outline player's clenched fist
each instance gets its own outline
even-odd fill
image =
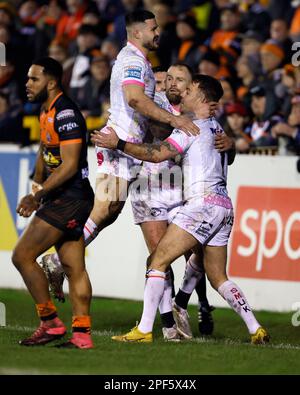
[[[39,204],[32,194],[30,194],[23,197],[18,205],[16,210],[19,215],[25,217],[29,217],[32,213],[34,211],[38,209],[39,205]]]

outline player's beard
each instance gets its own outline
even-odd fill
[[[150,51],[155,51],[157,48],[158,50],[159,36],[156,36],[151,42],[149,41],[144,43],[143,46],[145,48]]]
[[[181,95],[179,94],[167,92],[166,93],[167,98],[172,105],[177,105],[181,103]]]
[[[48,92],[46,87],[44,88],[35,96],[34,97],[31,101],[31,102],[40,103],[44,103],[48,98]]]

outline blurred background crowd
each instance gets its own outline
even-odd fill
[[[161,30],[160,47],[150,58],[153,66],[165,72],[171,64],[179,61],[188,64],[194,71],[213,76],[221,81],[224,92],[217,114],[218,119],[226,130],[235,136],[238,153],[258,152],[291,155],[300,153],[300,66],[300,18],[300,0],[211,0],[41,0],[0,1],[0,41],[6,46],[6,64],[0,66],[0,142],[14,142],[26,145],[38,140],[38,105],[27,102],[25,92],[26,74],[33,60],[42,56],[51,56],[62,64],[64,71],[63,82],[66,93],[77,103],[86,118],[89,129],[97,128],[104,124],[108,115],[111,68],[118,53],[126,41],[124,13],[139,7],[149,9],[155,14]]]

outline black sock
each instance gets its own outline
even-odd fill
[[[40,317],[40,320],[44,322],[47,321],[52,320],[56,318],[58,316],[56,310],[55,312],[50,314],[46,316]]]
[[[195,289],[198,296],[199,301],[201,305],[208,305],[208,300],[206,294],[206,277],[207,276],[203,275],[197,285]]]
[[[162,326],[166,328],[170,328],[174,326],[175,324],[175,323],[172,312],[170,311],[171,312],[164,313],[159,316],[161,316]]]
[[[184,309],[187,309],[187,307],[189,300],[191,296],[191,294],[186,293],[180,289],[179,290],[175,297],[175,303],[180,307]]]
[[[175,296],[175,292],[174,281],[174,273],[172,267],[170,266],[169,270],[172,283],[172,300]]]

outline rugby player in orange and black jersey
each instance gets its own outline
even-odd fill
[[[62,161],[60,153],[60,148],[64,145],[81,143],[82,144],[77,173],[52,192],[48,193],[48,197],[62,195],[74,198],[83,199],[90,196],[91,192],[91,188],[88,179],[87,146],[86,140],[87,132],[85,120],[76,105],[61,91],[51,103],[48,109],[42,108],[40,115],[41,145],[42,152],[47,178],[60,165]]]
[[[87,130],[85,121],[80,111],[74,102],[64,94],[60,84],[56,81],[52,90],[52,77],[48,77],[48,87],[44,81],[47,72],[42,73],[43,65],[53,65],[54,59],[47,58],[33,64],[29,71],[26,87],[28,100],[32,102],[38,102],[42,103],[40,115],[40,146],[33,180],[38,187],[34,197],[40,206],[35,207],[37,216],[64,232],[70,238],[77,239],[81,236],[85,222],[93,206],[93,192],[88,179],[87,146]],[[28,198],[30,207],[32,207],[29,196]],[[66,153],[71,150],[74,154]]]
[[[21,274],[26,285],[36,304],[40,325],[32,335],[20,341],[23,346],[43,345],[62,337],[67,332],[64,323],[58,318],[58,314],[49,294],[47,278],[35,260],[54,245],[68,277],[72,310],[72,336],[69,341],[58,346],[62,347],[87,349],[93,347],[91,332],[90,303],[92,294],[90,280],[85,266],[83,228],[93,206],[93,192],[88,179],[86,128],[84,119],[77,107],[62,91],[61,82],[63,71],[62,66],[52,58],[43,58],[34,62],[29,69],[26,87],[28,101],[42,103],[40,118],[41,126],[41,141],[33,180],[38,186],[38,190],[23,197],[18,204],[17,213],[24,217],[29,217],[36,209],[36,214],[26,228],[13,251],[12,261]]]

